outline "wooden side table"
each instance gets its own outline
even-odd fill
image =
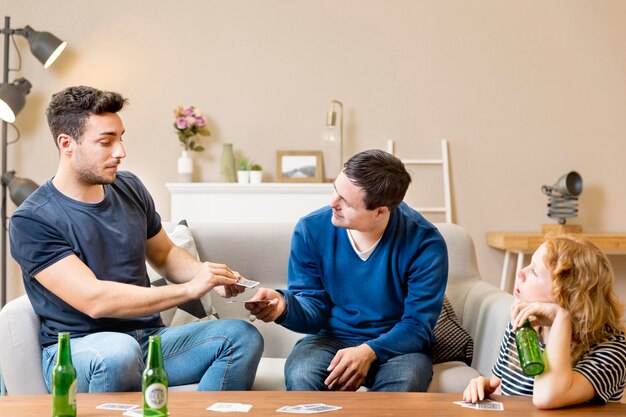
[[[533,253],[541,244],[545,233],[496,232],[488,232],[486,236],[487,245],[496,249],[504,250],[505,254],[500,283],[500,289],[510,292],[512,284],[515,276],[523,266],[525,255]],[[612,255],[626,255],[626,233],[613,233],[609,234],[599,233],[580,233],[579,235],[591,241],[607,254]],[[511,275],[509,271],[511,260],[513,254],[517,255],[517,260],[515,274]]]

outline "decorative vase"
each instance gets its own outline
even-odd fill
[[[228,143],[223,144],[223,148],[221,158],[221,164],[220,177],[222,182],[236,182],[235,165],[234,155],[233,150],[233,145]]]
[[[250,174],[250,183],[253,184],[258,184],[262,182],[262,174],[263,174],[262,170],[251,170],[249,176]]]
[[[178,174],[179,182],[192,182],[193,170],[193,160],[190,155],[188,151],[183,150],[181,155],[178,159],[177,164],[177,170]]]

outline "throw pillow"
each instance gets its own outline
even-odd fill
[[[192,300],[161,312],[161,318],[166,326],[175,326],[196,321],[203,319],[215,319],[217,316],[212,304],[210,293],[198,300]],[[173,231],[168,234],[173,243],[182,248],[198,259],[198,252],[191,232],[186,221],[182,220],[176,226]],[[152,286],[163,286],[171,283],[165,278],[161,276],[146,263],[150,280]]]
[[[433,364],[451,361],[461,361],[471,366],[473,355],[473,340],[467,331],[463,328],[458,319],[447,296],[444,296],[444,301],[441,313],[436,324],[434,331],[436,341],[431,353],[433,361]]]

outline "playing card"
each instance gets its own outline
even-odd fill
[[[243,286],[247,288],[252,288],[258,285],[260,282],[252,280],[250,280],[245,278],[241,278],[237,283],[237,285]]]
[[[119,410],[130,410],[138,407],[138,405],[131,404],[109,403],[104,403],[97,406],[95,407],[98,409]]]
[[[139,408],[135,409],[129,410],[123,413],[123,416],[132,417],[143,417],[143,409]]]
[[[454,402],[454,403],[466,408],[469,408],[483,410],[488,410],[503,411],[504,407],[502,403],[494,401],[489,399],[485,399],[476,403],[474,403],[463,401]]]
[[[223,403],[219,402],[214,404],[207,408],[207,410],[219,412],[248,412],[253,406],[249,404],[235,403]]]
[[[339,409],[341,409],[341,407],[328,405],[324,404],[306,404],[308,405],[304,405],[304,409],[308,411],[306,412],[313,413],[319,413],[338,410]]]
[[[318,404],[304,404],[293,406],[284,406],[276,410],[278,412],[287,413],[310,414],[326,412],[338,410],[342,408],[342,407],[328,405],[320,403]]]
[[[274,300],[270,299],[265,299],[263,300],[255,300],[251,301],[241,300],[227,300],[226,303],[270,303]]]
[[[298,406],[284,406],[276,410],[277,412],[286,413],[307,413],[305,410]]]

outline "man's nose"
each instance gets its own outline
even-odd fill
[[[126,155],[125,149],[123,143],[121,142],[119,142],[116,147],[113,156],[116,158],[124,158]]]

